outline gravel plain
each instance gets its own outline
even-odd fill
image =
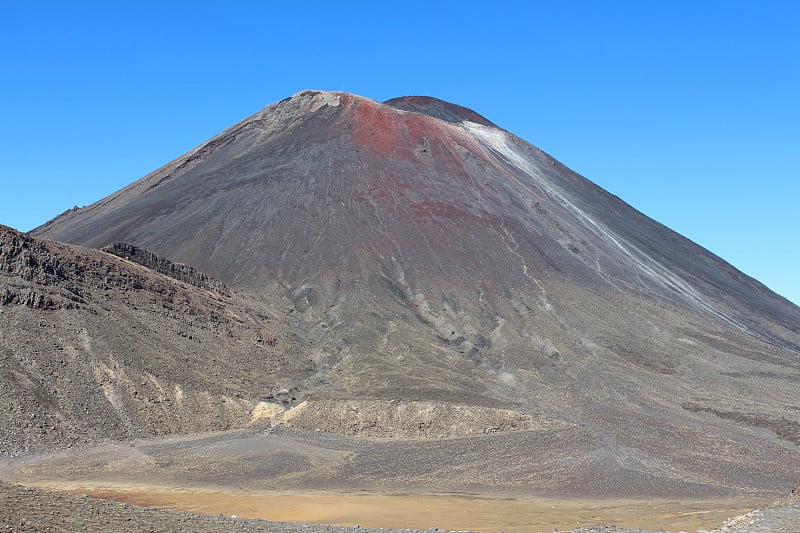
[[[306,532],[315,531],[335,533],[366,531],[362,528],[277,522],[236,518],[219,515],[208,515],[123,504],[102,500],[83,495],[73,495],[4,483],[0,482],[0,531],[27,532],[93,532],[97,531],[156,532],[197,532],[202,531],[210,533],[246,532]],[[389,532],[394,530],[371,530]]]

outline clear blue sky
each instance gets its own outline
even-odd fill
[[[140,177],[266,105],[303,89],[345,90],[379,100],[407,94],[433,95],[471,108],[541,148],[643,212],[701,244],[786,297],[800,302],[800,1],[689,1],[395,2],[269,2],[49,2],[0,0],[0,222],[27,231],[70,207],[89,204]]]

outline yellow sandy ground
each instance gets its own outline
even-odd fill
[[[105,485],[47,484],[48,487],[132,504],[185,510],[199,513],[233,515],[243,518],[258,518],[283,521],[337,524],[349,526],[428,529],[435,526],[442,529],[459,530],[522,532],[549,531],[601,524],[615,524],[623,527],[688,531],[714,527],[727,518],[750,509],[745,502],[733,500],[704,501],[568,500],[489,498],[448,495],[417,495],[306,493],[272,493],[237,491],[217,491],[154,487]]]

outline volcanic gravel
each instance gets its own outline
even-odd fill
[[[206,515],[128,505],[82,496],[66,494],[4,483],[0,483],[0,531],[27,532],[91,532],[99,531],[154,532],[195,532],[202,531],[211,533],[224,532],[307,532],[315,531],[337,533],[360,531],[381,531],[388,532],[413,530],[367,529],[356,527],[347,527],[313,524],[289,523],[228,517],[220,515]]]
[[[101,500],[84,495],[73,495],[0,482],[0,532],[95,532],[99,531],[154,532],[195,532],[202,531],[210,533],[247,532],[324,532],[328,533],[379,532],[385,533],[426,531],[430,533],[444,531],[437,528],[427,530],[367,528],[314,524],[294,523],[226,517],[221,515],[207,515],[137,506]],[[619,528],[614,526],[598,526],[575,529],[574,533],[656,533],[648,530]]]

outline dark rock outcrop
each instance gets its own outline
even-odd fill
[[[230,295],[223,283],[185,264],[175,263],[128,243],[117,242],[103,248],[103,251],[144,266],[152,270],[166,275],[177,280],[185,282],[200,288],[207,289],[223,295]]]

